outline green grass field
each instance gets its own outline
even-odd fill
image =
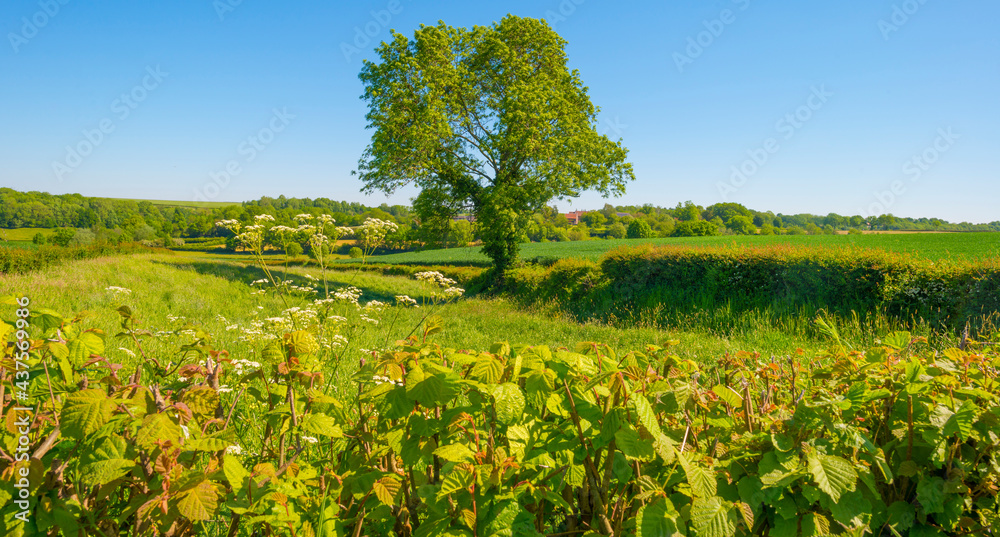
[[[145,327],[155,330],[176,329],[190,321],[213,335],[215,346],[245,355],[250,349],[229,326],[247,326],[257,319],[278,316],[285,306],[273,293],[255,296],[249,283],[264,276],[259,268],[234,261],[205,256],[142,254],[71,262],[26,275],[0,276],[0,295],[28,295],[34,307],[44,307],[69,315],[84,311],[85,323],[116,334],[120,319],[115,309],[123,304],[131,307]],[[532,345],[571,346],[583,341],[605,342],[620,350],[636,350],[671,339],[679,339],[678,355],[709,360],[739,349],[787,355],[797,348],[818,348],[823,342],[782,333],[783,327],[756,323],[727,335],[690,327],[683,329],[660,329],[638,322],[627,328],[579,322],[551,307],[530,308],[502,299],[464,298],[436,310],[445,320],[445,331],[434,337],[441,344],[458,348],[487,349],[495,342],[506,341],[515,346]],[[353,285],[363,290],[361,301],[377,300],[392,303],[395,295],[406,294],[420,300],[428,300],[430,290],[413,278],[336,270],[327,274],[331,290]],[[408,335],[427,313],[429,308],[392,308],[383,314],[380,327],[360,336],[354,348],[369,348],[389,344]],[[319,269],[296,267],[288,269],[296,283],[305,284],[305,274],[321,279]],[[108,343],[111,355],[120,354],[118,344]],[[288,305],[301,307],[308,301],[301,297]],[[106,289],[111,286],[129,289],[131,294]],[[284,272],[279,266],[273,268],[276,273]]]
[[[573,257],[596,260],[608,251],[619,246],[634,246],[642,244],[700,246],[763,246],[785,244],[794,246],[848,248],[872,248],[907,254],[932,260],[977,260],[1000,257],[1000,233],[914,233],[908,234],[825,235],[807,236],[725,236],[678,238],[599,240],[521,244],[521,259]],[[461,263],[487,265],[489,261],[476,246],[370,257],[370,262],[391,264],[406,263],[436,265]],[[346,260],[340,262],[349,263],[356,260]]]
[[[35,234],[40,232],[46,235],[51,235],[51,230],[47,228],[17,228],[13,229],[0,229],[0,241],[31,241]]]

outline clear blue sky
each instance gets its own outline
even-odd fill
[[[133,198],[242,200],[279,195],[407,204],[415,191],[365,197],[351,173],[368,141],[358,70],[391,28],[409,36],[419,24],[486,25],[508,14],[546,19],[567,42],[567,55],[601,109],[599,130],[624,140],[637,178],[614,204],[738,202],[755,209],[786,213],[892,214],[975,222],[1000,221],[1000,4],[994,0],[846,0],[822,2],[740,0],[647,2],[552,0],[535,2],[377,1],[346,2],[237,0],[162,2],[55,0],[6,0],[0,8],[0,119],[0,185],[22,190]],[[605,200],[587,194],[559,208],[600,208]],[[73,156],[67,146],[88,154]]]

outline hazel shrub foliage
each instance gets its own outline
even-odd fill
[[[144,327],[129,307],[120,308],[121,332],[113,337],[87,326],[85,316],[67,317],[34,305],[27,320],[26,379],[17,376],[16,326],[1,323],[0,394],[5,420],[0,430],[0,529],[4,535],[390,535],[405,536],[620,535],[625,536],[992,535],[1000,531],[998,353],[995,346],[968,340],[963,348],[933,353],[922,339],[903,332],[888,334],[870,348],[852,351],[827,324],[832,348],[819,354],[774,358],[739,351],[707,366],[677,357],[673,341],[622,354],[600,343],[584,342],[571,349],[535,346],[513,349],[503,342],[484,350],[444,348],[433,341],[445,321],[430,315],[411,338],[363,352],[347,383],[333,384],[336,353],[325,321],[343,326],[347,319],[323,308],[336,303],[373,317],[392,311],[386,303],[356,305],[360,293],[345,288],[335,298],[288,311],[246,336],[252,355],[238,356],[212,346],[212,336],[189,324],[167,334]],[[27,449],[19,451],[15,391],[34,401]],[[23,522],[12,499],[24,468],[32,504]],[[441,291],[452,285],[446,277],[427,273],[420,278]],[[127,345],[134,356],[120,363],[108,357],[116,345]],[[14,461],[15,453],[29,453],[28,461]],[[399,308],[417,305],[398,296]],[[4,316],[16,308],[6,297]]]

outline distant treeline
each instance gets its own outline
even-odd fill
[[[410,207],[400,205],[372,207],[353,202],[303,198],[269,197],[221,207],[174,206],[134,200],[87,197],[77,194],[54,195],[40,192],[22,192],[0,187],[0,228],[31,228],[64,229],[66,233],[52,233],[36,237],[36,243],[83,244],[106,242],[154,241],[159,244],[176,245],[187,239],[203,237],[226,237],[229,233],[215,226],[215,222],[229,219],[250,222],[255,215],[266,213],[274,216],[277,224],[295,227],[294,216],[303,213],[332,215],[340,226],[357,226],[370,217],[395,222],[400,228],[387,239],[387,249],[396,250],[419,247],[463,246],[477,240],[477,225],[467,217],[460,221],[429,222],[422,226]],[[1000,231],[1000,221],[987,224],[952,223],[936,218],[904,218],[888,214],[875,217],[801,214],[790,215],[753,210],[737,203],[718,203],[704,208],[689,201],[670,208],[648,204],[640,206],[615,206],[607,204],[601,209],[564,214],[551,207],[545,207],[529,219],[522,240],[535,242],[581,240],[596,238],[654,237],[734,234],[815,234],[870,230],[975,231]]]
[[[323,198],[311,199],[263,197],[257,200],[217,208],[157,205],[147,201],[87,197],[77,194],[54,195],[41,192],[20,192],[7,188],[0,188],[0,228],[65,228],[90,229],[98,239],[107,238],[116,241],[139,241],[160,238],[185,238],[219,236],[227,234],[215,226],[216,221],[227,219],[250,220],[255,215],[265,213],[273,215],[280,222],[291,223],[294,216],[303,213],[332,215],[339,225],[351,226],[358,225],[369,216],[393,221],[399,224],[409,224],[411,219],[409,207],[383,205],[376,208],[353,202],[336,201]]]

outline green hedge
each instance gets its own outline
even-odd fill
[[[666,308],[675,311],[707,310],[723,306],[739,311],[767,308],[779,312],[797,311],[804,307],[844,315],[877,311],[904,318],[918,318],[951,326],[963,326],[965,322],[1000,310],[1000,266],[995,262],[969,262],[937,263],[877,250],[823,249],[783,247],[761,248],[690,248],[645,246],[612,250],[597,263],[572,259],[562,260],[545,269],[530,267],[514,271],[509,289],[516,294],[536,300],[557,300],[577,310],[595,314],[607,310]]]
[[[150,249],[139,244],[129,243],[118,245],[100,243],[91,245],[64,247],[44,245],[32,250],[17,248],[0,248],[0,274],[25,273],[40,269],[53,264],[69,260],[86,259],[110,255],[128,254],[152,251]]]

